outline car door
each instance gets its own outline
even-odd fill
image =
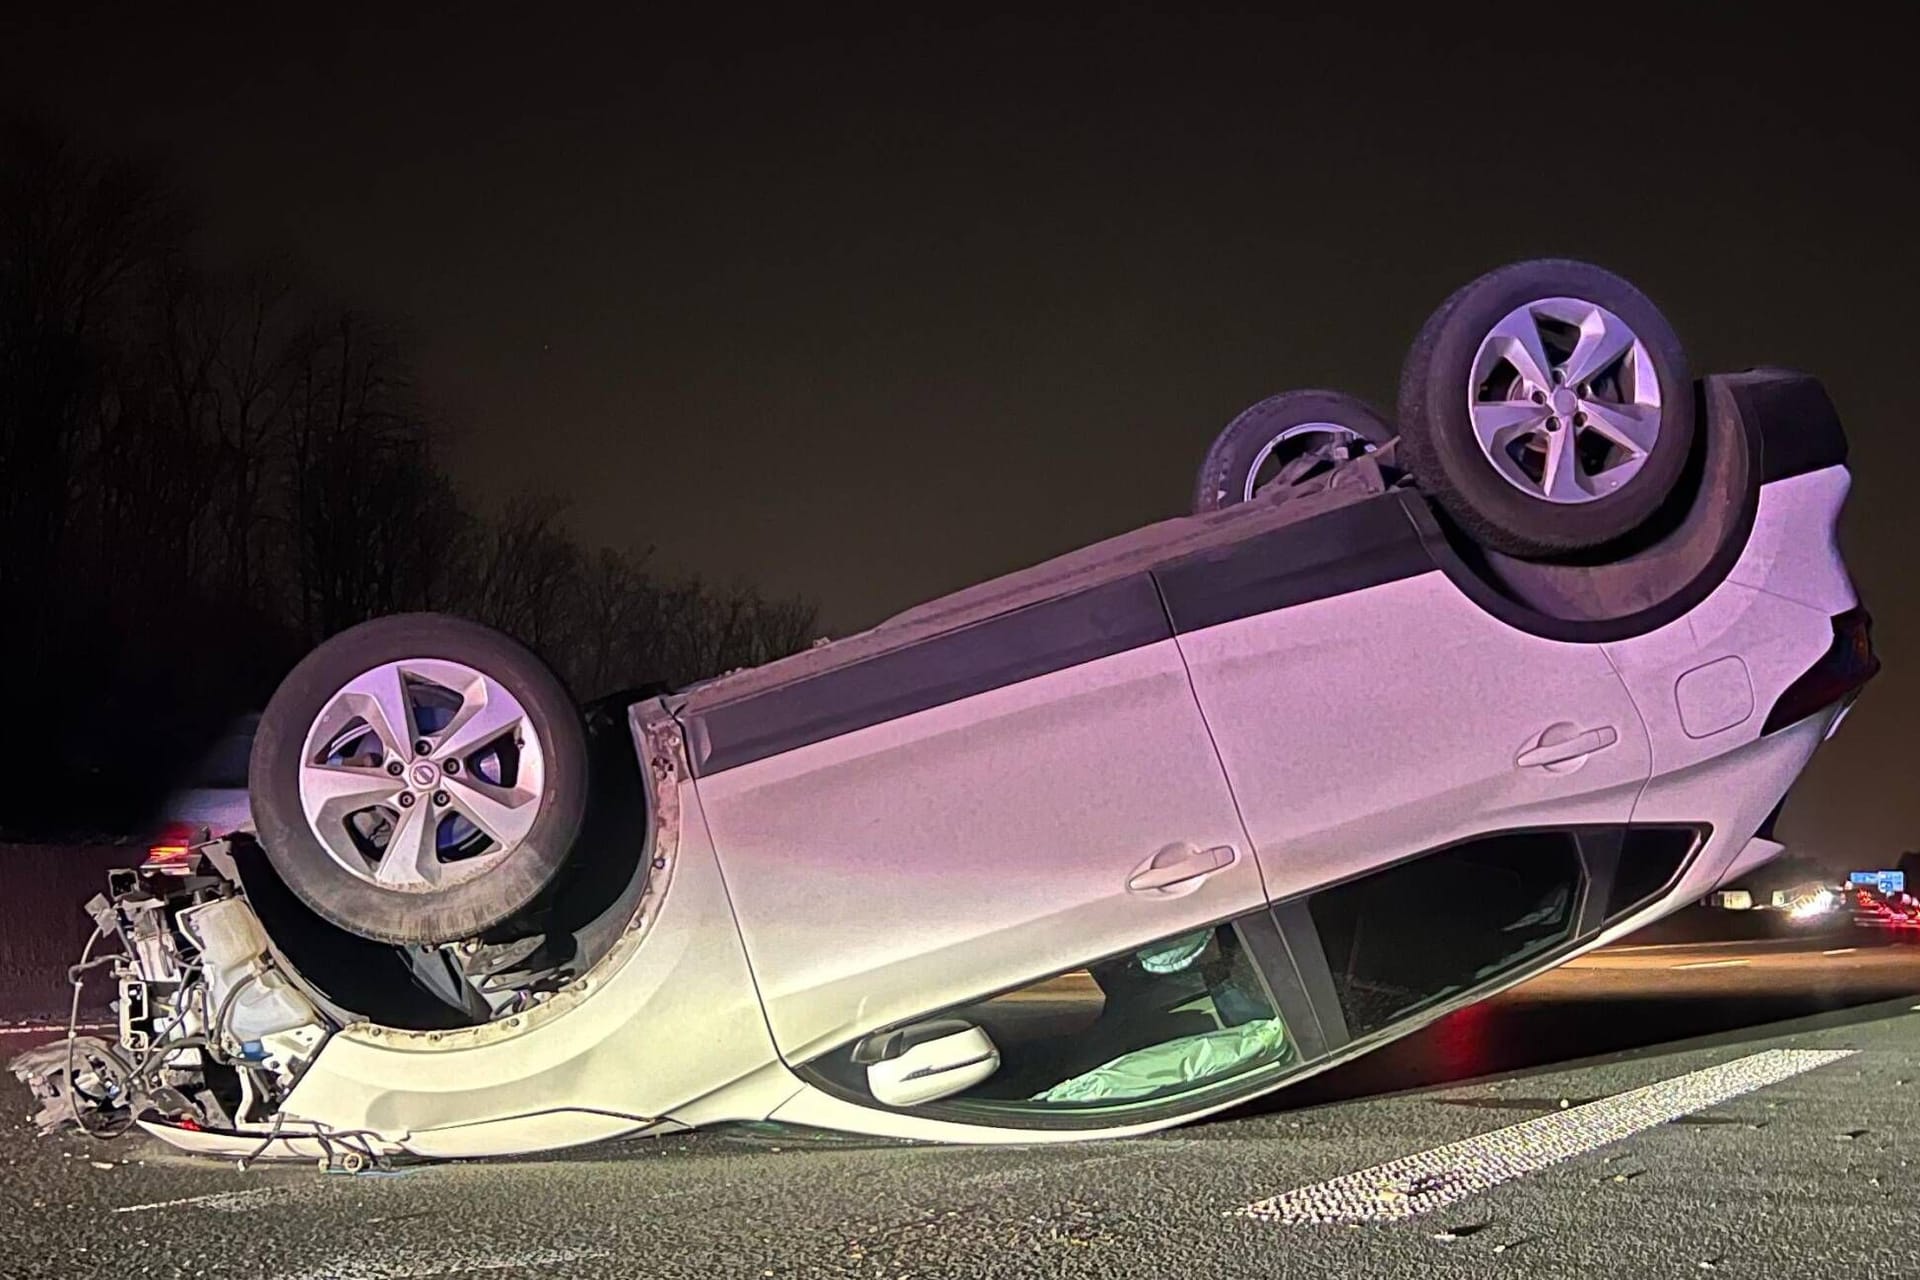
[[[1278,532],[1283,535],[1166,566],[1157,573],[1194,687],[1275,901],[1476,835],[1501,831],[1626,823],[1651,770],[1647,733],[1624,686],[1599,646],[1551,641],[1514,629],[1485,612],[1408,543],[1405,516],[1389,500],[1350,507]]]
[[[1265,892],[1155,587],[1144,572],[686,715],[697,758],[709,760],[696,784],[777,1047],[790,1062],[803,1062],[877,1028],[1020,985],[1080,963],[1265,907]]]

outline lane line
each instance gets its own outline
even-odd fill
[[[1857,953],[1858,947],[1844,947],[1831,949],[1821,952],[1825,956],[1835,956]]]
[[[221,1212],[241,1212],[289,1198],[293,1193],[288,1187],[264,1187],[254,1189],[220,1192],[155,1202],[116,1207],[114,1213],[132,1213],[184,1207],[192,1207]]]
[[[1199,1140],[1178,1140],[1155,1139],[1137,1144],[1128,1143],[1128,1149],[1090,1156],[1066,1156],[1060,1159],[1035,1163],[1004,1169],[991,1169],[961,1177],[955,1185],[976,1186],[997,1186],[1046,1177],[1061,1172],[1077,1176],[1086,1169],[1128,1161],[1163,1157],[1171,1151],[1185,1150],[1198,1144]]]
[[[1709,961],[1698,961],[1669,966],[1673,970],[1684,970],[1707,969],[1746,966],[1752,962],[1746,958]]]
[[[1228,1214],[1288,1225],[1355,1224],[1396,1221],[1440,1209],[1495,1186],[1588,1153],[1654,1127],[1853,1055],[1856,1050],[1767,1050],[1607,1098],[1529,1120],[1254,1202]]]
[[[1593,958],[1614,955],[1626,955],[1656,952],[1689,952],[1734,949],[1747,949],[1787,940],[1775,939],[1751,939],[1707,942],[1691,942],[1636,944],[1615,944],[1599,948],[1580,958]]]
[[[351,1254],[312,1270],[282,1274],[278,1280],[422,1280],[433,1277],[548,1267],[611,1256],[610,1248],[539,1247],[507,1251],[466,1253],[457,1248],[444,1252],[402,1251],[383,1259]]]

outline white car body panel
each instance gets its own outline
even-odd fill
[[[589,974],[584,986],[512,1020],[456,1032],[409,1032],[360,1024],[337,1033],[324,1047],[283,1107],[290,1122],[382,1132],[416,1154],[474,1155],[584,1142],[638,1130],[742,1081],[753,1081],[776,1058],[691,782],[677,783],[680,829],[669,885],[644,933]],[[697,1039],[662,1034],[661,1028],[699,1027]]]
[[[1761,489],[1754,529],[1727,581],[1770,592],[1829,615],[1841,613],[1857,602],[1838,542],[1838,517],[1851,486],[1851,474],[1845,466],[1832,466],[1771,482]]]
[[[1275,900],[1480,832],[1550,821],[1558,825],[1625,822],[1650,771],[1646,732],[1627,692],[1598,647],[1539,639],[1494,620],[1437,571],[1353,593],[1222,624],[1179,637],[1197,692]],[[1514,759],[1553,725],[1614,732],[1611,745],[1552,767],[1519,767]]]
[[[1720,873],[1715,888],[1736,882],[1756,870],[1777,859],[1786,852],[1786,846],[1776,841],[1755,836]]]
[[[1262,906],[1267,898],[1175,644],[1165,640],[950,703],[722,772],[700,782],[701,797],[777,1045],[789,1061],[800,1061],[857,1035],[928,1008],[1017,985],[1094,956],[1113,953]],[[1147,858],[1175,844],[1235,852],[1229,866],[1175,888],[1133,893],[1126,884]]]
[[[1761,492],[1754,534],[1724,581],[1684,617],[1647,634],[1603,646],[1646,720],[1653,747],[1653,769],[1662,779],[1758,739],[1768,711],[1783,691],[1825,653],[1833,641],[1832,617],[1853,608],[1859,601],[1830,536],[1788,538],[1785,530],[1830,531],[1835,527],[1849,486],[1845,468],[1832,467],[1765,486]],[[1716,732],[1704,733],[1687,721],[1690,676],[1731,660],[1743,668],[1751,689],[1750,713]]]
[[[1759,738],[1768,710],[1782,692],[1825,653],[1833,639],[1831,615],[1774,595],[1728,581],[1686,617],[1654,633],[1605,648],[1645,719],[1652,744],[1655,776],[1665,775],[1715,757]],[[1702,724],[1687,718],[1697,704],[1689,682],[1708,669],[1721,670],[1734,664],[1743,669],[1751,693],[1746,702],[1748,713],[1714,732],[1701,733]]]
[[[1662,898],[1667,910],[1696,901],[1730,877],[1779,797],[1806,766],[1840,712],[1833,709],[1764,738],[1757,738],[1671,774],[1660,775],[1648,786],[1636,808],[1635,820],[1643,823],[1682,822],[1709,824],[1714,831],[1674,888]],[[1615,940],[1634,928],[1613,925],[1602,935],[1603,941]]]

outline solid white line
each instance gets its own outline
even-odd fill
[[[1733,940],[1716,942],[1632,944],[1612,944],[1588,953],[1589,957],[1652,952],[1692,952],[1741,948],[1749,948],[1768,940]]]
[[[1199,1140],[1174,1140],[1156,1139],[1151,1142],[1130,1143],[1127,1149],[1089,1156],[1064,1157],[1060,1160],[1029,1164],[1007,1169],[993,1169],[960,1178],[958,1183],[969,1186],[996,1186],[1052,1176],[1060,1172],[1076,1178],[1085,1170],[1098,1166],[1133,1160],[1162,1158],[1172,1151],[1183,1150],[1198,1145]]]
[[[1445,1207],[1477,1193],[1627,1138],[1634,1134],[1852,1055],[1856,1051],[1775,1049],[1762,1052],[1416,1154],[1248,1204],[1235,1213],[1285,1225],[1369,1223],[1399,1220]]]
[[[1856,947],[1846,947],[1831,949],[1821,952],[1825,956],[1835,956],[1855,953],[1859,949]]]
[[[610,1250],[603,1248],[538,1248],[474,1253],[410,1251],[382,1259],[353,1254],[312,1270],[282,1276],[279,1280],[411,1280],[482,1272],[545,1267],[609,1256]]]
[[[163,1201],[116,1207],[114,1213],[131,1213],[183,1207],[192,1207],[223,1212],[240,1212],[288,1197],[291,1193],[287,1187],[264,1187],[254,1189],[213,1193]]]
[[[1747,966],[1751,961],[1745,958],[1710,961],[1698,961],[1669,966],[1673,970],[1687,970]]]

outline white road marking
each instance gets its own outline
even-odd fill
[[[1858,949],[1857,947],[1844,947],[1826,950],[1821,953],[1825,956],[1835,956],[1855,953]]]
[[[1051,1176],[1060,1173],[1077,1176],[1087,1169],[1120,1162],[1151,1158],[1164,1158],[1168,1153],[1197,1145],[1198,1140],[1172,1140],[1161,1138],[1129,1145],[1127,1149],[1089,1156],[1070,1157],[1004,1169],[995,1169],[965,1176],[958,1181],[964,1186],[997,1186]]]
[[[1744,958],[1708,961],[1698,961],[1679,964],[1669,967],[1674,970],[1687,970],[1747,966],[1751,960]]]
[[[1747,940],[1720,942],[1668,943],[1636,944],[1612,944],[1586,954],[1581,959],[1603,958],[1612,955],[1625,955],[1651,952],[1702,951],[1751,948],[1755,942]]]
[[[1284,1225],[1341,1224],[1395,1221],[1439,1209],[1503,1183],[1593,1151],[1653,1127],[1847,1057],[1856,1051],[1775,1049],[1762,1052],[1510,1126],[1248,1204],[1234,1213]]]
[[[609,1256],[609,1248],[556,1247],[466,1254],[415,1250],[397,1253],[386,1258],[346,1257],[307,1271],[281,1274],[276,1280],[421,1280],[425,1278],[558,1265]]]
[[[242,1212],[287,1198],[291,1193],[287,1187],[264,1187],[255,1189],[214,1193],[156,1202],[117,1207],[113,1211],[117,1213],[130,1213],[189,1207],[222,1212]]]

